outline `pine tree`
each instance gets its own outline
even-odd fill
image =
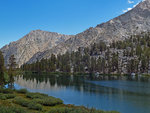
[[[141,56],[142,50],[141,46],[139,45],[137,45],[136,50],[136,54],[137,56]]]
[[[4,58],[2,52],[0,50],[0,87],[4,87],[3,86],[5,83],[5,76],[4,78],[5,74],[5,70],[4,63]]]
[[[15,60],[16,60],[14,56],[15,55],[11,55],[9,59],[9,65],[8,63],[9,70],[8,68],[9,81],[9,85],[12,89],[14,81],[14,77],[16,74],[16,69],[17,65]]]

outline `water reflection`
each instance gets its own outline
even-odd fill
[[[150,86],[149,81],[147,84],[147,82],[127,81],[128,78],[123,78],[123,81],[122,78],[118,78],[118,80],[109,80],[108,82],[108,79],[104,81],[90,81],[83,77],[71,76],[67,76],[43,75],[23,75],[15,78],[15,83],[30,89],[47,89],[56,90],[65,89],[69,87],[70,87],[75,90],[77,90],[81,92],[100,93],[100,94],[104,93],[109,94],[115,94],[113,93],[120,94],[129,94],[140,95],[144,95],[146,94],[150,96]],[[109,79],[111,79],[110,77]],[[149,85],[147,85],[148,83]]]
[[[70,104],[83,105],[91,107],[95,107],[99,109],[110,110],[117,110],[122,112],[123,113],[149,113],[150,109],[149,107],[150,103],[150,84],[149,82],[133,81],[128,81],[129,78],[117,78],[117,80],[108,80],[109,78],[106,80],[98,81],[93,81],[87,80],[83,77],[68,76],[52,75],[48,75],[44,74],[46,75],[32,75],[18,76],[15,80],[15,87],[19,89],[20,88],[26,88],[31,91],[36,92],[40,92],[48,94],[55,97],[63,99],[66,104]]]

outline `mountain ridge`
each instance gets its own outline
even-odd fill
[[[43,31],[41,30],[33,30],[28,34],[26,35],[22,38],[17,41],[13,42],[12,42],[8,45],[4,46],[1,50],[3,52],[5,60],[5,64],[6,64],[10,63],[8,61],[9,57],[13,54],[15,55],[16,61],[18,64],[20,66],[28,61],[35,53],[49,49],[63,41],[64,41],[71,37],[68,35],[59,34],[54,32]]]
[[[129,11],[124,14],[121,15],[104,23],[100,24],[99,24],[94,28],[92,27],[76,35],[72,38],[69,39],[63,43],[60,44],[56,46],[52,49],[44,51],[39,54],[39,53],[32,57],[29,61],[29,63],[35,62],[38,57],[40,61],[43,58],[49,58],[51,54],[51,53],[60,54],[60,53],[63,54],[67,51],[75,51],[80,47],[85,47],[89,46],[93,43],[100,42],[98,41],[103,41],[109,44],[110,43],[114,41],[116,41],[123,40],[127,38],[131,35],[134,34],[134,35],[142,32],[149,31],[150,31],[150,20],[150,2],[149,0],[145,0],[137,5],[136,7]],[[146,21],[144,20],[147,19]],[[148,15],[147,13],[148,11]],[[146,14],[146,18],[145,16]],[[67,45],[69,46],[66,46]]]
[[[5,63],[8,64],[8,59],[11,54],[15,54],[19,66],[27,62],[30,63],[34,62],[38,59],[40,60],[43,58],[48,58],[50,57],[52,53],[57,55],[58,54],[63,54],[67,51],[71,52],[72,51],[77,51],[79,47],[85,47],[89,46],[94,43],[101,41],[103,41],[107,43],[108,44],[114,41],[124,40],[130,36],[130,35],[139,33],[141,32],[150,31],[150,2],[149,0],[145,0],[128,12],[113,19],[101,24],[99,24],[95,27],[94,28],[92,27],[78,34],[74,35],[63,35],[61,34],[44,31],[39,30],[35,34],[33,33],[37,31],[33,31],[26,35],[26,38],[32,39],[34,40],[24,40],[24,44],[22,41],[20,42],[21,39],[18,41],[14,42],[7,46],[4,46],[1,50],[4,54],[5,59]],[[26,53],[22,54],[22,52],[23,51]],[[41,40],[43,36],[44,40]],[[51,40],[48,39],[49,36]],[[22,44],[18,44],[19,42]],[[31,37],[33,38],[28,38]],[[35,43],[34,41],[35,38]],[[27,44],[29,43],[30,45]],[[32,45],[33,47],[30,46]]]

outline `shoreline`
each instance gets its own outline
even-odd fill
[[[0,89],[0,107],[1,111],[0,112],[3,111],[2,113],[12,112],[27,113],[72,113],[70,112],[75,113],[75,112],[82,113],[120,113],[116,111],[108,111],[98,110],[94,108],[89,108],[82,106],[77,106],[69,104],[64,104],[62,100],[61,99],[46,95],[47,94],[37,93],[33,93],[29,92],[25,89],[16,90],[8,89]]]

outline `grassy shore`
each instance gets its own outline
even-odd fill
[[[93,108],[91,109],[87,108],[83,106],[65,105],[61,99],[56,98],[49,96],[45,94],[37,93],[31,93],[29,92],[25,89],[16,90],[6,89],[0,89],[0,113],[119,113],[115,111],[107,111],[97,110]]]

